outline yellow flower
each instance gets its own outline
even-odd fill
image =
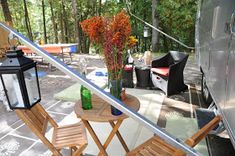
[[[131,48],[136,45],[136,44],[138,41],[139,40],[134,37],[136,36],[129,36],[128,41],[128,47]]]

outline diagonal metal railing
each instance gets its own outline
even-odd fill
[[[182,46],[186,48],[192,50],[196,48],[188,46],[182,42],[171,36],[159,29],[155,27],[149,23],[140,18],[131,12],[130,8],[129,4],[130,6],[130,2],[127,0],[126,1],[126,6],[128,13],[132,16],[146,25],[157,31],[168,38],[176,42]]]
[[[17,39],[26,46],[36,53],[36,54],[41,56],[51,64],[66,74],[70,76],[82,85],[83,85],[101,98],[103,99],[113,106],[120,110],[127,115],[132,118],[136,121],[144,126],[170,144],[185,151],[189,156],[196,156],[200,155],[199,153],[192,148],[188,146],[183,142],[179,139],[173,136],[166,131],[162,129],[158,126],[140,114],[134,111],[133,111],[121,101],[117,99],[85,78],[78,72],[70,68],[63,62],[53,56],[28,39],[18,32],[6,25],[0,22],[0,27],[1,27],[5,30],[10,33],[10,35]]]

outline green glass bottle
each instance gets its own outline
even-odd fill
[[[92,102],[91,91],[87,89],[87,88],[82,85],[81,86],[80,91],[81,97],[82,107],[85,111],[86,110],[92,109]],[[83,74],[85,75],[84,72]]]

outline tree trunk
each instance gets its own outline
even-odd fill
[[[99,10],[98,8],[99,12],[98,10],[98,15],[101,16],[102,2],[102,0],[99,0]]]
[[[60,39],[63,44],[65,41],[64,32],[63,19],[63,15],[61,10],[62,10],[61,8],[59,17],[60,21],[60,25],[61,35],[61,39]]]
[[[43,20],[43,24],[44,38],[44,43],[47,44],[47,38],[46,25],[45,13],[45,9],[44,0],[42,0],[42,8]]]
[[[13,27],[13,22],[11,14],[9,9],[7,0],[1,0],[1,4],[4,16],[5,20],[7,24]]]
[[[49,2],[51,13],[51,18],[53,26],[53,29],[55,37],[55,43],[58,43],[58,38],[57,25],[55,21],[55,17],[53,9],[52,1],[50,0],[49,1]]]
[[[141,39],[138,34],[138,26],[137,19],[135,18],[133,18],[134,22],[134,26],[133,24],[134,29],[133,27],[134,33],[135,35],[138,40],[136,47],[137,51],[140,51],[140,47],[141,43],[140,41]],[[133,13],[136,14],[136,11],[134,7],[133,9]]]
[[[80,40],[79,45],[81,54],[82,53],[84,53],[84,49],[85,37],[80,25],[79,26],[79,32]],[[80,15],[80,19],[82,22],[83,18],[82,14],[80,14]]]
[[[29,19],[27,7],[26,0],[24,0],[24,4],[25,18],[25,22],[28,35],[29,39],[32,41],[33,41],[33,37],[31,28],[30,24],[30,20]]]
[[[168,38],[164,35],[162,35],[163,41],[163,46],[164,52],[169,52],[169,45]],[[163,26],[163,31],[166,33],[168,33],[167,29]]]
[[[75,39],[75,40],[78,44],[78,50],[79,52],[81,48],[80,44],[79,31],[79,21],[77,7],[77,0],[72,0],[73,14],[75,22],[75,28],[74,26],[75,34],[74,32],[75,36],[74,35]]]
[[[86,36],[86,42],[85,46],[84,53],[89,53],[90,43],[90,38],[89,40]]]
[[[159,0],[152,0],[152,25],[157,28],[158,28],[159,24],[159,17],[157,12],[156,9],[159,2]],[[152,29],[152,51],[154,52],[158,51],[159,47],[158,45],[159,41],[159,34],[156,30]]]
[[[95,1],[93,1],[92,6],[92,15],[95,15],[93,16],[97,15],[97,2]]]
[[[65,9],[64,0],[61,0],[62,4],[62,12],[63,20],[64,30],[64,34],[65,42],[68,43],[69,42],[68,33],[68,23],[67,18],[68,20]]]

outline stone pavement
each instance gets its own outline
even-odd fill
[[[40,141],[18,118],[14,112],[7,112],[2,104],[0,104],[0,156],[47,156],[51,154],[48,150]],[[53,99],[53,95],[76,83],[70,78],[59,71],[58,70],[50,71],[44,68],[38,68],[41,70],[47,72],[46,76],[40,78],[40,84],[42,95],[42,99],[41,103],[43,106],[55,120],[61,124],[80,121],[78,120],[73,112],[74,102],[67,102]],[[165,97],[162,91],[158,90],[132,89],[127,89],[127,93],[136,95],[141,102],[141,108],[139,113],[145,116],[153,122],[157,123],[159,115],[161,114],[161,108]],[[129,148],[132,149],[142,142],[151,137],[153,134],[145,128],[130,118],[123,121],[123,123],[120,130]],[[187,84],[194,85],[197,90],[200,90],[200,80],[201,76],[198,68],[195,62],[194,56],[190,56],[185,69],[185,83]],[[88,68],[91,71],[98,67],[103,68],[103,63],[100,57],[95,56],[77,55],[74,60],[70,65],[72,68],[78,69],[78,60],[76,57],[87,57],[89,64]],[[119,156],[124,155],[124,151],[116,138],[114,138],[107,150],[111,156]],[[107,134],[110,130],[109,126],[105,124],[92,123],[95,127],[95,131],[100,134],[101,141],[105,140]],[[98,149],[91,138],[88,132],[88,146],[85,151],[85,155],[97,155]],[[193,100],[195,97],[183,94],[180,94],[169,97],[178,101]],[[199,105],[203,105],[203,103],[199,97],[196,97],[199,101]],[[68,155],[68,151],[64,149],[64,155]],[[48,134],[52,133],[51,132],[49,127]]]
[[[15,122],[11,125],[7,125],[6,122],[2,121],[0,135],[1,133],[0,144],[0,156],[10,155],[15,156],[30,156],[34,155],[43,156],[49,156],[50,154],[46,146],[42,144],[40,140],[29,130],[27,126],[20,121]],[[149,90],[145,90],[127,89],[127,93],[134,95],[141,101],[141,107],[139,112],[149,119],[156,123],[158,116],[164,96],[159,93],[162,91]],[[124,121],[120,128],[120,132],[125,140],[129,148],[131,149],[145,140],[151,137],[153,134],[133,120],[129,118]],[[49,103],[44,106],[51,116],[58,122],[62,125],[69,122],[71,123],[79,121],[73,112],[74,102],[55,101],[53,104]],[[110,125],[107,123],[98,123],[92,122],[91,124],[98,135],[101,141],[104,141],[111,129]],[[115,156],[125,155],[124,149],[122,149],[121,145],[115,137],[111,143],[107,150],[110,155]],[[99,152],[97,147],[88,132],[88,146],[84,153],[95,155]],[[49,128],[47,134],[51,134],[50,129]],[[66,156],[68,151],[64,150],[64,153]],[[11,114],[15,112],[10,112]]]

